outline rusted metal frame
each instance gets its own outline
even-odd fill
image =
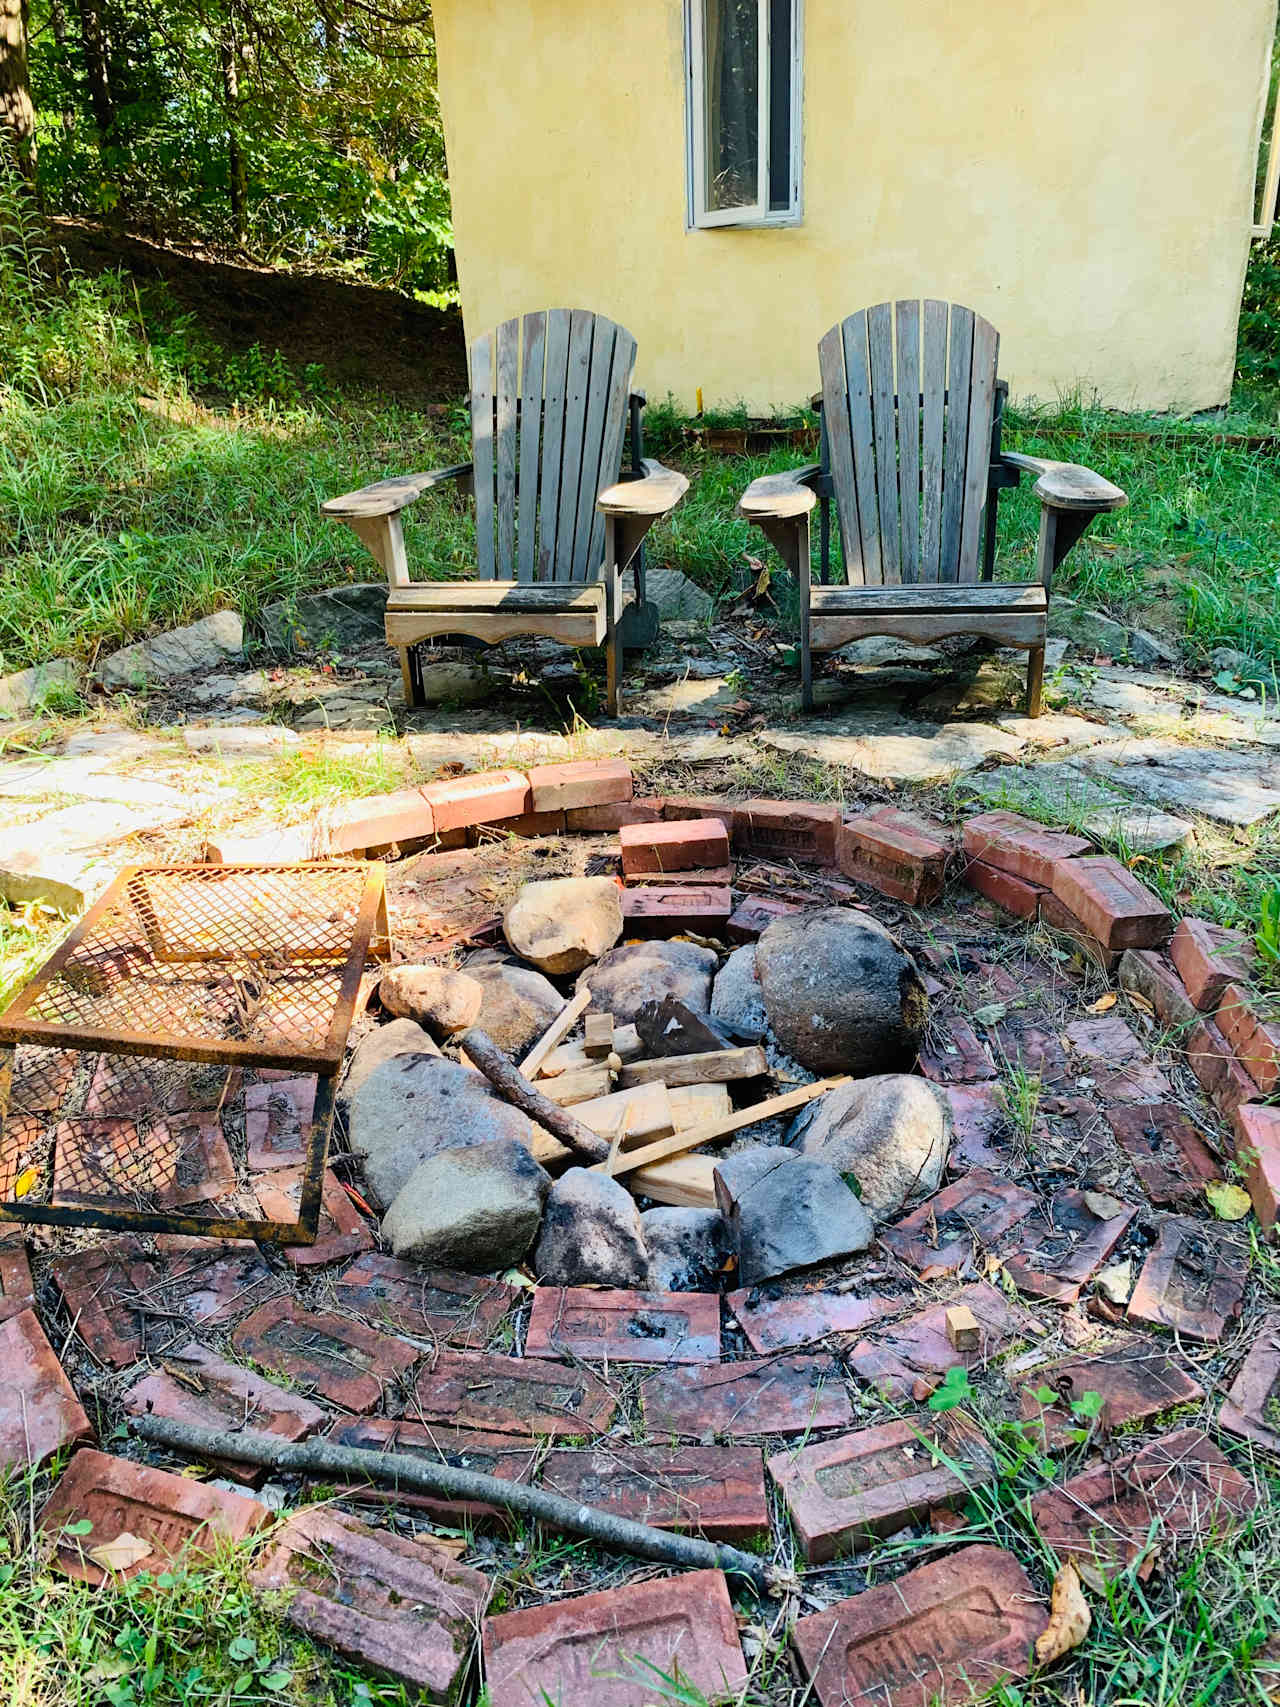
[[[116,903],[118,890],[142,867],[125,866],[101,897],[87,909],[68,934],[0,1017],[0,1042],[23,1042],[26,1036],[12,1025],[11,1021],[26,1012],[37,996],[64,967],[92,927]]]

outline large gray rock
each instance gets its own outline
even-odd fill
[[[1060,595],[1055,595],[1049,606],[1048,632],[1083,649],[1117,657],[1126,657],[1142,667],[1166,666],[1178,663],[1179,655],[1176,649],[1148,631],[1127,625]]]
[[[528,1118],[497,1097],[482,1074],[445,1059],[420,1053],[397,1056],[370,1071],[348,1101],[347,1120],[350,1149],[362,1161],[365,1180],[381,1205],[390,1206],[420,1163],[439,1152],[510,1139],[531,1146],[536,1127]]]
[[[499,963],[467,965],[466,974],[482,985],[483,997],[478,1024],[505,1053],[517,1059],[524,1055],[565,1005],[564,999],[544,975],[531,969]]]
[[[622,931],[621,891],[615,879],[607,876],[550,879],[525,883],[504,913],[503,930],[511,950],[549,975],[564,975],[580,971],[613,947]]]
[[[625,1289],[643,1288],[648,1282],[649,1262],[639,1213],[632,1195],[615,1179],[580,1168],[567,1170],[555,1183],[545,1201],[542,1228],[534,1256],[534,1269],[542,1283],[561,1286],[592,1284]]]
[[[360,1086],[375,1068],[399,1056],[422,1054],[439,1058],[440,1052],[433,1040],[420,1025],[406,1018],[398,1018],[389,1023],[378,1026],[364,1036],[353,1051],[338,1093],[339,1104],[346,1108]]]
[[[97,665],[96,678],[106,690],[140,687],[193,673],[220,670],[230,659],[239,659],[243,650],[243,624],[238,613],[223,609],[191,624],[117,650]]]
[[[655,606],[661,621],[693,621],[709,619],[714,612],[715,602],[709,594],[678,569],[648,569],[645,575],[645,602]]]
[[[661,1207],[645,1211],[640,1217],[643,1236],[649,1258],[648,1289],[652,1291],[712,1291],[718,1288],[720,1274],[732,1248],[729,1230],[722,1216],[715,1210],[686,1207]]]
[[[444,1150],[426,1158],[413,1171],[385,1214],[381,1231],[397,1257],[468,1272],[488,1273],[521,1261],[537,1237],[542,1207],[552,1181],[525,1146],[511,1138],[460,1149]]]
[[[819,1074],[848,1073],[858,1075],[911,1066],[916,1056],[929,1007],[924,986],[914,962],[885,928],[870,914],[847,908],[830,908],[785,915],[768,926],[756,944],[756,965],[769,1022],[781,1045],[802,1065]]]
[[[77,667],[70,659],[53,659],[0,678],[0,718],[14,718],[41,711],[48,704],[64,701],[75,693],[77,678]]]
[[[386,969],[379,982],[379,1001],[388,1012],[413,1021],[421,1027],[445,1036],[466,1030],[478,1021],[484,998],[483,986],[464,972],[431,965],[397,965]]]
[[[796,1270],[863,1252],[874,1240],[873,1226],[866,1209],[833,1166],[789,1151],[762,1146],[725,1158],[715,1169],[716,1191],[738,1251],[740,1282],[748,1286]]]
[[[805,1156],[824,1161],[842,1175],[852,1174],[857,1181],[862,1202],[876,1219],[893,1217],[911,1197],[928,1195],[939,1187],[950,1144],[951,1112],[946,1097],[924,1078],[900,1073],[853,1080],[829,1092],[808,1106],[793,1125],[789,1137]]]
[[[738,1036],[762,1037],[768,1024],[756,963],[756,944],[748,943],[734,950],[716,975],[713,987],[710,1010],[712,1018],[720,1020]]]
[[[612,1013],[618,1024],[632,1023],[640,1004],[672,994],[700,1014],[709,1010],[712,977],[718,961],[713,951],[685,941],[627,944],[609,951],[594,966],[581,972],[576,988],[590,987],[593,1010]]]
[[[311,594],[293,601],[282,601],[266,607],[261,617],[266,644],[277,652],[312,651],[325,646],[343,653],[385,641],[385,610],[389,589],[385,581],[342,586]]]

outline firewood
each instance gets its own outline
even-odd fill
[[[659,1080],[670,1086],[725,1082],[763,1076],[769,1069],[767,1056],[760,1046],[751,1046],[717,1050],[699,1054],[669,1056],[637,1061],[624,1065],[620,1075],[620,1084],[623,1089]]]
[[[802,1086],[739,1111],[728,1117],[702,1123],[623,1154],[619,1157],[614,1171],[619,1175],[680,1155],[762,1121],[793,1111],[826,1092],[848,1081],[848,1075],[841,1075]]]

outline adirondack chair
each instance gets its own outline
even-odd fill
[[[490,643],[523,634],[544,635],[571,647],[607,645],[608,711],[617,714],[621,652],[622,574],[635,561],[648,528],[675,506],[689,485],[684,476],[640,455],[641,394],[630,389],[637,342],[627,330],[589,311],[556,309],[509,320],[475,340],[470,348],[472,461],[433,471],[384,479],[321,505],[322,513],[351,527],[387,573],[386,639],[400,654],[407,705],[424,702],[418,644],[435,635],[464,635]],[[465,581],[410,581],[400,516],[404,508],[425,493],[451,482],[472,492],[475,500],[477,579]],[[618,478],[627,414],[631,414],[633,466]]]
[[[998,334],[971,309],[937,300],[905,300],[860,310],[829,330],[819,342],[821,434],[819,464],[756,479],[743,494],[738,512],[763,529],[795,577],[801,596],[800,629],[803,706],[813,708],[812,658],[866,635],[888,634],[919,642],[968,633],[1028,651],[1027,712],[1040,715],[1048,604],[1053,574],[1096,515],[1126,505],[1126,493],[1086,467],[1001,450],[1001,424],[1008,385],[997,379]],[[1023,471],[1034,474],[1041,511],[1036,581],[1030,584],[993,581],[999,490],[1017,485]],[[830,507],[834,498],[839,524],[846,584],[831,584]],[[820,584],[813,584],[810,563],[810,511],[820,508]]]

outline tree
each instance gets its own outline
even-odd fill
[[[28,0],[0,0],[0,129],[3,133],[4,152],[10,155],[18,173],[34,187],[36,180],[37,154],[35,110],[31,93],[28,56]]]

